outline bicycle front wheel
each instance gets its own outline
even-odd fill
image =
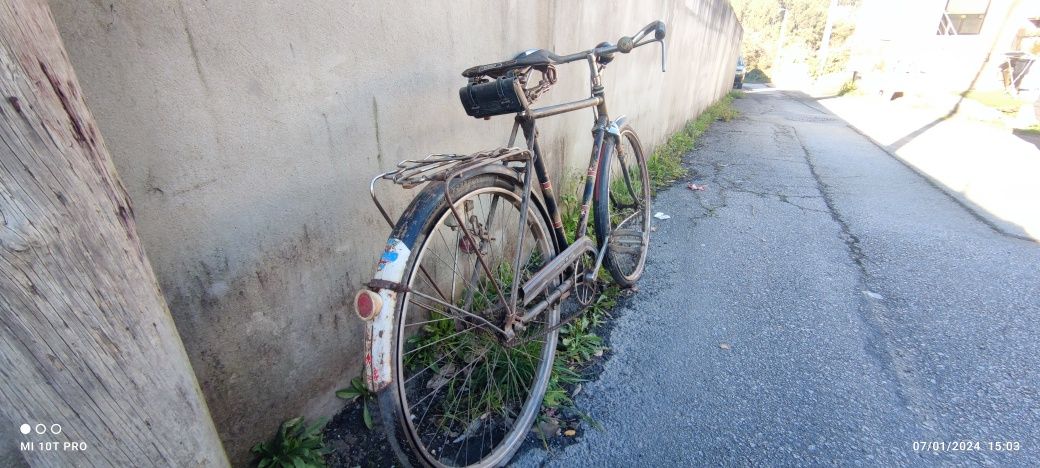
[[[408,289],[399,296],[395,330],[394,384],[380,395],[382,407],[393,411],[398,424],[390,431],[410,459],[431,466],[496,466],[506,463],[522,442],[537,415],[548,384],[557,342],[557,331],[549,332],[559,320],[558,308],[551,308],[517,331],[517,339],[506,342],[496,327],[502,327],[506,314],[500,297],[510,297],[514,280],[520,284],[556,254],[550,231],[534,199],[527,207],[526,225],[521,228],[522,187],[512,180],[494,175],[482,175],[453,184],[450,195],[463,223],[451,212],[442,184],[416,198],[419,208],[407,210],[397,229],[413,229],[418,221],[422,226],[403,279]],[[429,213],[424,220],[407,219],[415,213]],[[518,272],[514,267],[517,258],[521,258]]]
[[[650,228],[651,190],[644,151],[639,139],[633,129],[626,124],[620,130],[620,136],[613,147],[605,147],[596,182],[594,206],[594,217],[597,239],[600,244],[608,243],[604,266],[616,282],[623,287],[633,287],[644,271],[648,249]]]

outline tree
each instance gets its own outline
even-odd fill
[[[742,52],[749,67],[765,70],[774,68],[776,59],[777,41],[780,36],[781,23],[784,16],[781,11],[786,10],[787,21],[784,42],[781,46],[784,50],[784,60],[807,63],[814,69],[827,22],[830,0],[732,0],[732,5],[745,31],[742,43]],[[839,46],[852,34],[853,28],[851,23],[843,22],[835,22],[829,43],[831,47]],[[828,60],[827,69],[834,70],[845,63],[840,59],[836,64],[834,59]],[[845,7],[854,7],[859,4],[858,0],[845,0],[838,3]]]
[[[15,426],[0,428],[6,438],[31,443],[58,441],[58,449],[44,452],[39,444],[20,452],[24,459],[39,466],[203,466],[228,464],[184,349],[139,240],[128,195],[117,176],[107,148],[88,109],[48,7],[43,0],[8,0],[0,4],[0,151],[0,418]],[[85,450],[73,451],[65,442],[75,443]]]

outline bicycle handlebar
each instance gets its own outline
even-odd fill
[[[666,67],[666,48],[663,40],[666,36],[666,25],[661,21],[654,21],[644,27],[631,37],[625,35],[619,39],[616,45],[609,45],[562,56],[550,53],[549,58],[556,64],[567,63],[587,58],[591,53],[597,57],[608,56],[616,52],[627,53],[638,47],[654,42],[660,42],[662,53],[662,73]],[[653,38],[647,39],[651,31],[654,33]]]

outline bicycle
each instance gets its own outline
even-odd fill
[[[462,72],[468,83],[459,93],[467,114],[479,118],[516,113],[507,147],[467,155],[439,154],[399,163],[397,169],[374,177],[370,185],[371,198],[392,229],[374,276],[355,296],[355,312],[366,322],[365,384],[378,395],[381,416],[389,441],[402,462],[436,466],[495,466],[507,462],[521,443],[538,414],[552,371],[559,329],[594,300],[601,265],[620,286],[633,287],[644,271],[650,232],[650,184],[643,147],[625,117],[609,120],[600,73],[617,55],[656,41],[661,44],[662,72],[666,68],[665,25],[658,20],[614,44],[600,43],[595,48],[563,56],[541,49],[527,51],[510,60],[473,67]],[[594,108],[593,145],[573,242],[568,241],[558,203],[545,167],[536,129],[538,119],[589,108]],[[535,109],[531,104],[556,82],[556,65],[585,60],[590,70],[591,97]],[[423,187],[395,223],[376,195],[376,183],[382,179],[408,189]],[[561,305],[572,296],[577,312],[561,320]],[[587,233],[590,209],[593,216],[595,243]],[[521,130],[527,148],[513,147]],[[535,176],[541,190],[533,190]]]

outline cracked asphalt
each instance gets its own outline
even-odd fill
[[[522,466],[820,465],[1040,465],[1040,244],[1003,235],[803,94],[761,88],[734,102],[742,117],[715,123],[686,158],[692,181],[708,186],[704,193],[686,189],[686,180],[659,194],[654,208],[673,217],[656,223],[647,271],[636,294],[622,310],[611,338],[612,356],[597,381],[585,384],[575,401],[600,427],[583,427],[577,443],[551,453],[536,448],[522,452],[513,462]],[[915,442],[978,442],[977,451],[915,450]],[[991,443],[1018,442],[1018,451],[997,451]]]

